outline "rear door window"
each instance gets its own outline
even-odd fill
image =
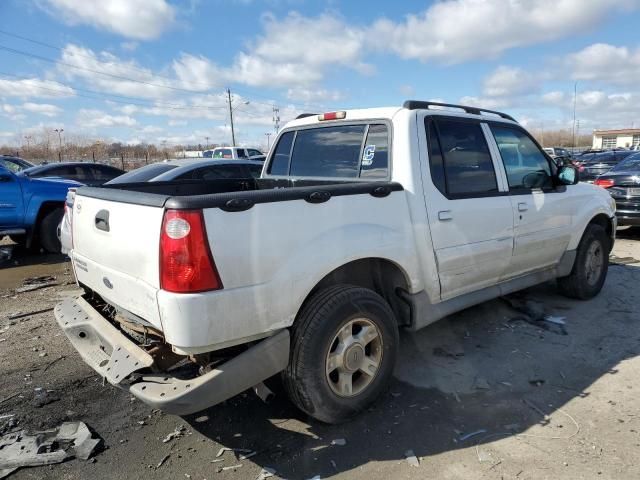
[[[444,165],[446,188],[448,195],[452,198],[480,197],[498,194],[498,188],[495,170],[484,134],[478,122],[439,119],[435,121]]]
[[[231,159],[233,158],[231,149],[219,149],[214,152],[213,157],[214,158],[220,158]]]
[[[245,149],[237,149],[237,158],[247,158],[246,152]]]
[[[289,168],[289,160],[295,132],[285,132],[280,138],[274,152],[269,168],[268,173],[272,175],[287,175]]]

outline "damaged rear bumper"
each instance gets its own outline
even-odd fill
[[[204,375],[187,380],[160,373],[145,374],[136,383],[121,383],[134,372],[151,367],[155,361],[148,353],[130,340],[81,297],[61,301],[54,309],[55,318],[67,337],[86,363],[113,385],[125,389],[144,402],[169,413],[184,415],[202,410],[234,396],[283,370],[289,361],[289,330],[283,330],[264,340]]]

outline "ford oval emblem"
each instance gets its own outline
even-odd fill
[[[110,289],[113,289],[113,285],[107,277],[103,277],[103,282],[106,287]]]

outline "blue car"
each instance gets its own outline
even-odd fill
[[[44,250],[51,253],[60,253],[60,242],[58,234],[58,227],[64,213],[64,205],[68,188],[83,185],[75,181],[53,178],[32,178],[21,172],[15,173],[0,164],[0,238],[8,235],[12,240],[29,247],[37,240]]]

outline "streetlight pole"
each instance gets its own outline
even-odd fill
[[[573,123],[572,144],[574,151],[576,146],[575,144],[576,124],[576,114],[577,92],[577,86],[578,82],[576,81],[574,84],[574,95],[573,116]]]
[[[235,147],[236,145],[234,127],[232,102],[230,89],[228,87],[227,91],[228,101],[229,107],[230,121],[232,137],[232,146]]]
[[[29,135],[25,135],[24,138],[26,140],[27,146],[27,150],[26,148],[27,154],[30,150],[30,141],[32,138],[33,137]]]
[[[264,134],[267,138],[267,151],[269,150],[270,146],[270,135],[271,137],[272,133],[268,132]]]
[[[64,130],[65,129],[54,129],[54,131],[58,133],[59,141],[59,163],[61,162],[62,158],[62,144],[61,135]]]

